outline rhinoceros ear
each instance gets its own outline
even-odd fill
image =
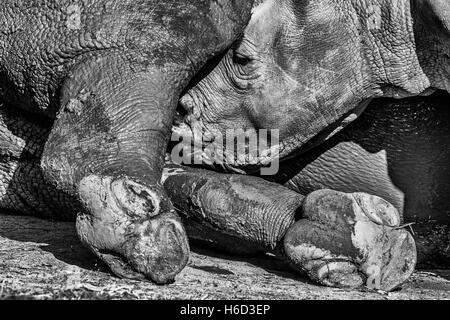
[[[420,13],[427,23],[438,31],[443,32],[450,37],[450,0],[416,0],[418,7]]]

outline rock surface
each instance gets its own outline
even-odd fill
[[[0,299],[30,298],[35,299],[450,299],[450,270],[419,271],[399,290],[388,294],[359,290],[348,290],[319,287],[290,271],[283,262],[271,257],[232,257],[193,247],[189,265],[177,278],[176,283],[166,286],[158,286],[151,283],[123,280],[116,278],[107,272],[103,265],[81,245],[76,236],[73,223],[47,221],[34,218],[0,214]]]

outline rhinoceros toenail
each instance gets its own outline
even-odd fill
[[[133,185],[128,185],[128,189],[133,193],[140,198],[145,200],[142,204],[143,208],[147,210],[149,211],[147,212],[154,212],[156,208],[155,204],[153,203],[152,198],[148,191],[142,188],[139,188]]]
[[[112,189],[118,204],[122,208],[127,211],[128,214],[139,219],[144,218],[152,218],[159,214],[160,210],[160,201],[157,193],[139,184],[132,181],[118,181],[113,184]]]

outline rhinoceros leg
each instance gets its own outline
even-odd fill
[[[296,270],[306,274],[313,280],[324,285],[343,287],[357,287],[365,285],[374,289],[391,290],[406,281],[414,270],[416,259],[415,245],[411,235],[400,227],[400,218],[396,209],[384,200],[365,194],[348,194],[327,190],[322,190],[305,197],[282,186],[255,177],[214,173],[207,171],[168,165],[163,176],[164,186],[177,209],[181,212],[190,238],[199,239],[208,242],[216,247],[239,253],[271,252],[284,256]]]
[[[303,196],[281,185],[269,182],[256,177],[222,174],[205,170],[167,165],[163,175],[164,187],[176,208],[182,216],[189,238],[203,241],[217,249],[221,249],[231,253],[245,254],[267,252],[279,253],[283,250],[282,240],[288,228],[294,224],[297,213],[303,202]]]
[[[111,270],[119,276],[133,278],[147,278],[159,283],[169,283],[184,267],[188,261],[189,249],[186,234],[181,223],[160,183],[166,145],[176,101],[176,94],[162,72],[147,66],[141,71],[139,64],[133,69],[119,56],[93,58],[77,68],[62,89],[62,107],[47,142],[42,158],[41,166],[48,180],[65,193],[72,195],[78,206],[77,231],[81,241],[110,266]]]

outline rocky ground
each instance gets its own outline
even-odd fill
[[[108,272],[79,242],[76,236],[73,223],[55,222],[26,217],[4,215],[0,215],[0,299],[149,299],[394,299],[450,299],[450,270],[419,271],[399,290],[388,294],[375,292],[334,289],[316,286],[292,272],[282,262],[270,257],[233,257],[220,255],[201,249],[194,248],[189,265],[178,277],[176,283],[166,286],[157,286],[150,283],[117,279]]]

